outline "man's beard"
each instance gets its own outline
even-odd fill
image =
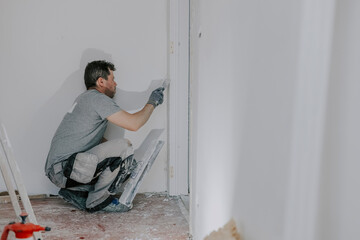
[[[116,89],[113,90],[115,91],[111,91],[110,89],[105,89],[105,95],[106,95],[111,98],[113,98],[116,92]]]

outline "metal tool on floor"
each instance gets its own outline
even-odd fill
[[[15,233],[16,240],[29,240],[33,239],[33,236],[34,232],[45,231],[49,231],[52,229],[48,227],[43,227],[39,225],[36,225],[32,223],[25,223],[27,215],[26,213],[22,213],[20,216],[22,220],[21,221],[21,222],[16,223],[14,222],[9,224],[5,226],[4,230],[1,236],[1,240],[7,240],[9,231],[11,231]]]
[[[143,179],[143,178],[150,169],[161,149],[164,144],[164,141],[160,141],[159,138],[163,131],[163,129],[153,129],[148,135],[139,148],[134,151],[134,159],[138,162],[138,166],[135,170],[135,172],[131,174],[131,176],[127,182],[121,195],[119,199],[120,203],[129,207],[130,207]]]
[[[22,178],[19,167],[14,157],[12,147],[9,139],[7,135],[6,130],[3,124],[1,124],[0,129],[0,167],[11,201],[13,207],[15,212],[16,216],[20,216],[22,211],[20,206],[18,197],[16,196],[14,184],[16,185],[19,193],[22,204],[29,217],[29,221],[34,224],[38,224],[32,207],[24,184]],[[38,240],[42,239],[41,233],[37,232],[33,232],[34,239]]]

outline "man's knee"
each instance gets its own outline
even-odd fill
[[[101,161],[107,158],[114,157],[120,157],[123,159],[133,154],[134,151],[131,143],[130,140],[122,138],[123,139],[113,139],[98,145],[88,151],[88,153],[91,153],[97,155],[100,161]]]
[[[130,140],[126,138],[117,138],[119,139],[114,139],[107,142],[111,142],[114,146],[125,147],[132,147],[132,144]]]

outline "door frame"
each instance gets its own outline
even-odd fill
[[[169,76],[170,80],[169,91],[169,107],[168,111],[169,115],[169,130],[168,134],[169,143],[168,147],[169,151],[168,188],[169,195],[189,195],[189,31],[190,21],[189,23],[190,13],[189,0],[169,0]]]

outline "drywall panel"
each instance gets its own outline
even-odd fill
[[[360,114],[358,108],[360,86],[359,79],[360,33],[358,28],[360,4],[354,1],[272,1],[267,3],[263,1],[199,1],[192,1],[191,64],[191,149],[192,174],[191,229],[195,239],[203,239],[205,235],[225,224],[230,218],[234,218],[243,237],[248,240],[273,239],[317,239],[322,240],[357,239],[359,235],[360,197],[358,189],[360,178],[358,173],[360,152],[358,147],[360,132],[359,126]],[[333,27],[335,14],[335,32]]]
[[[115,101],[127,101],[127,109],[135,110],[145,103],[153,82],[167,76],[167,16],[167,0],[144,1],[118,1],[112,0],[100,1],[88,0],[72,1],[68,0],[62,1],[15,1],[5,0],[0,2],[0,70],[1,74],[0,101],[0,120],[6,125],[25,183],[30,194],[47,193],[56,193],[57,190],[44,175],[44,166],[51,139],[64,114],[71,106],[76,96],[85,90],[83,82],[83,72],[87,62],[98,59],[112,60],[116,66],[115,79],[118,84],[118,92]],[[125,132],[117,128],[110,128],[106,134],[108,138],[124,136],[130,139],[136,149],[151,129],[167,128],[167,93],[165,93],[165,103],[157,108],[147,124],[137,132]],[[167,147],[165,143],[140,191],[165,191],[167,187]],[[0,192],[5,188],[1,178],[0,183]],[[161,139],[166,140],[166,130]],[[124,100],[119,95],[127,96]]]

